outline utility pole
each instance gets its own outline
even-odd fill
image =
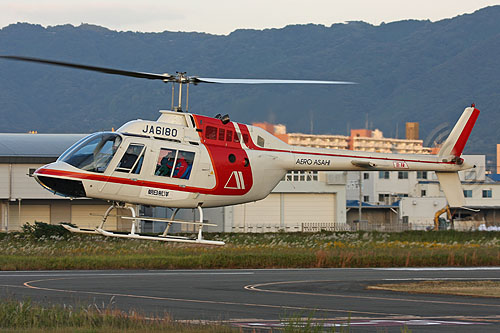
[[[358,223],[360,223],[362,218],[362,173],[363,172],[359,171],[359,180],[358,184],[359,190],[359,197],[358,214]]]

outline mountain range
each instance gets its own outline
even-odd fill
[[[217,35],[189,32],[172,32],[150,33],[110,30],[104,27],[86,24],[78,26],[66,25],[43,27],[37,24],[17,23],[0,29],[0,54],[27,56],[129,70],[157,73],[185,72],[202,77],[299,79],[355,81],[357,85],[335,86],[283,85],[236,85],[202,84],[190,87],[189,112],[207,115],[229,114],[232,120],[245,123],[265,121],[285,124],[289,132],[313,132],[319,134],[346,134],[352,128],[378,128],[388,137],[404,137],[404,123],[410,121],[419,121],[421,137],[427,146],[454,124],[465,107],[473,103],[482,111],[465,152],[476,154],[487,154],[490,161],[494,159],[498,140],[500,93],[500,6],[492,6],[467,14],[435,22],[410,20],[374,25],[358,21],[328,26],[311,24],[287,26],[281,29],[237,30],[228,35]],[[169,109],[171,104],[171,86],[164,83],[49,66],[0,60],[0,132],[26,132],[32,130],[48,133],[84,133],[115,128],[132,119],[157,119],[159,109]]]

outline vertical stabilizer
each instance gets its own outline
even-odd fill
[[[458,159],[462,153],[466,143],[468,139],[480,112],[473,104],[471,107],[466,108],[439,151],[438,156],[450,160],[454,159]]]

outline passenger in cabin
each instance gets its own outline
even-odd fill
[[[175,168],[173,176],[174,178],[189,179],[190,173],[191,171],[194,158],[194,152],[179,151],[179,154],[177,159]]]
[[[176,164],[173,176],[175,178],[187,179],[189,177],[186,173],[188,170],[189,165],[188,164],[185,157],[184,152],[180,151],[179,154]]]
[[[159,164],[157,164],[155,175],[164,176],[170,177],[173,167],[175,156],[175,152],[173,151],[169,151],[161,160]]]

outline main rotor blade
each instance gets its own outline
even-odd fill
[[[341,85],[358,84],[354,82],[340,81],[328,81],[306,80],[293,80],[271,79],[236,79],[214,78],[205,78],[197,77],[193,79],[195,83],[200,82],[210,83],[229,84],[322,84],[337,85]]]
[[[170,81],[175,77],[169,74],[157,74],[151,73],[130,71],[115,69],[93,66],[50,60],[36,58],[16,56],[4,56],[0,55],[0,58],[21,61],[40,63],[61,66],[105,73],[109,74],[127,76],[132,77],[149,79],[156,80]]]

